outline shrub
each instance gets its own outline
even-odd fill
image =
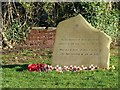
[[[9,40],[13,40],[17,42],[20,42],[24,37],[25,39],[27,32],[28,34],[28,29],[26,29],[30,26],[46,26],[44,27],[53,26],[57,26],[60,21],[64,20],[73,16],[75,16],[80,13],[81,14],[84,16],[89,23],[96,28],[105,32],[109,35],[114,39],[116,39],[118,38],[119,24],[119,15],[120,11],[118,9],[118,3],[108,2],[70,2],[64,3],[66,2],[43,2],[37,3],[33,2],[29,3],[24,3],[16,2],[18,3],[14,3],[8,4],[8,3],[2,6],[4,7],[3,12],[4,20],[5,20],[4,27],[3,27],[5,31],[6,36],[8,39]],[[27,20],[24,24],[22,23]],[[20,20],[16,19],[19,18]],[[6,22],[8,21],[9,23]],[[6,25],[7,23],[7,26],[5,26]],[[13,20],[10,20],[11,19]]]
[[[5,36],[7,37],[8,41],[19,43],[24,40],[25,40],[25,38],[29,30],[29,27],[26,23],[22,24],[16,19],[17,20],[15,20],[12,22],[10,23],[12,24],[6,27],[3,28],[6,29],[5,32]]]

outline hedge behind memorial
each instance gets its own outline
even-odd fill
[[[4,31],[6,36],[8,40],[8,41],[12,40],[12,42],[21,42],[27,35],[30,29],[29,27],[34,27],[32,26],[39,27],[55,27],[57,26],[59,22],[71,17],[79,14],[79,13],[83,15],[89,23],[90,23],[95,27],[105,32],[109,35],[114,39],[116,39],[118,38],[119,22],[119,14],[120,12],[118,8],[119,7],[119,3],[117,1],[116,3],[110,2],[72,2],[55,2],[57,3],[51,2],[17,2],[11,3],[6,2],[2,3],[2,8],[3,26],[3,33]]]

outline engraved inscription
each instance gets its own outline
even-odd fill
[[[99,55],[100,50],[101,49],[97,48],[88,47],[92,45],[92,46],[96,45],[94,46],[99,46],[99,39],[96,39],[92,38],[94,39],[86,38],[65,38],[60,40],[62,41],[58,43],[59,47],[58,50],[58,54],[61,55],[71,55],[69,56],[74,55],[82,55],[83,57],[83,55],[87,56],[94,55]],[[73,47],[71,48],[63,48],[68,46],[69,47]],[[82,45],[85,46],[83,49]],[[80,46],[80,48],[76,48],[79,46]]]

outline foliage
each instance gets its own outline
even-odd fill
[[[118,38],[119,22],[119,16],[120,10],[119,12],[117,3],[107,2],[81,2],[77,3],[79,2],[76,2],[72,3],[57,3],[56,8],[57,6],[57,17],[58,15],[57,19],[56,23],[57,23],[56,25],[61,21],[65,19],[69,18],[73,16],[75,16],[80,13],[81,14],[85,17],[88,22],[92,24],[91,25],[98,29],[103,31],[112,37],[113,39]]]
[[[13,45],[13,43],[18,43],[26,39],[24,38],[26,37],[30,27],[28,24],[29,24],[26,19],[28,17],[23,16],[22,13],[18,12],[17,8],[15,3],[3,3],[4,7],[2,8],[3,10],[3,32],[4,32],[6,37],[9,42]]]
[[[98,3],[94,2],[95,3],[91,2],[93,3],[86,3],[88,4],[83,3],[80,5],[84,6],[84,14],[82,11],[82,13],[85,17],[89,23],[91,23],[94,27],[98,28],[98,29],[103,31],[109,35],[114,39],[118,37],[118,32],[119,28],[118,24],[119,20],[119,12],[117,8],[114,8],[114,3],[96,2]],[[113,6],[110,6],[111,5]]]
[[[2,3],[3,11],[3,16],[4,22],[3,24],[4,30],[9,41],[10,39],[17,40],[21,40],[20,34],[23,37],[26,37],[25,33],[26,34],[28,30],[26,30],[26,28],[34,26],[40,26],[51,27],[55,26],[56,27],[60,21],[64,20],[73,16],[75,16],[80,13],[81,14],[82,14],[91,25],[105,32],[109,35],[114,39],[118,38],[119,24],[119,15],[120,11],[118,10],[119,4],[114,2],[73,2],[75,3],[71,2],[18,2],[10,3],[10,4],[6,2],[7,3]],[[13,33],[16,30],[16,33],[19,28],[18,32],[19,34],[17,34]],[[27,25],[23,26],[22,26],[25,21],[26,22],[25,24]],[[18,28],[14,30],[12,29],[14,28]],[[11,33],[11,30],[13,30],[13,31]],[[21,32],[22,30],[23,32],[22,34]],[[21,28],[19,29],[20,26]],[[22,35],[23,33],[24,35]]]
[[[28,32],[29,28],[29,26],[26,26],[28,25],[24,23],[22,26],[22,24],[17,21],[19,20],[13,20],[15,21],[11,22],[11,26],[10,26],[6,28],[8,30],[5,30],[5,34],[8,40],[11,41],[18,43],[24,40]]]

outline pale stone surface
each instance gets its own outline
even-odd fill
[[[56,37],[54,47],[52,63],[53,65],[57,65],[57,64],[62,66],[65,65],[85,65],[87,66],[92,64],[97,65],[102,68],[108,68],[109,66],[110,48],[111,38],[103,32],[100,31],[91,26],[83,17],[83,16],[79,14],[79,15],[70,18],[59,23],[57,27]]]

